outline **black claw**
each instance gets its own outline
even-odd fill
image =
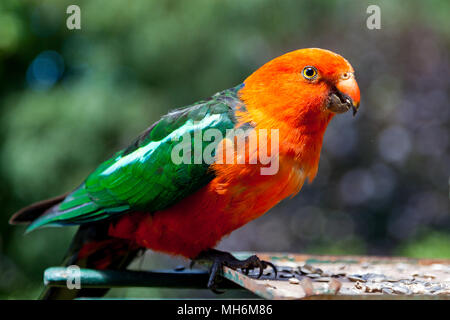
[[[216,277],[219,269],[220,264],[218,260],[214,261],[212,266],[210,270],[210,275],[207,286],[210,289],[214,291],[213,289],[215,288]]]
[[[210,270],[210,275],[209,280],[207,286],[211,291],[217,294],[221,294],[225,292],[226,291],[221,291],[217,289],[217,274],[219,270],[219,267],[221,267],[221,262],[217,260],[213,263],[213,264]]]
[[[276,280],[277,276],[277,269],[275,265],[270,262],[264,261],[262,261],[266,264],[265,269],[268,265],[269,266],[273,269],[275,275],[274,277]]]
[[[250,270],[257,268],[259,269],[258,279],[263,275],[263,271],[269,266],[272,268],[275,274],[275,279],[277,276],[277,270],[274,264],[266,261],[261,260],[255,255],[253,255],[248,258],[244,260],[239,260],[229,253],[216,250],[207,250],[199,255],[196,259],[206,259],[212,261],[212,265],[210,270],[210,274],[208,282],[207,287],[215,293],[219,294],[225,292],[217,290],[217,276],[222,267],[226,266],[234,270],[239,269],[246,275],[248,275]],[[193,260],[190,265],[191,269],[195,262],[194,260]]]
[[[213,293],[218,294],[223,294],[226,292],[224,291],[219,290],[215,287],[211,288],[209,288]]]
[[[258,275],[257,278],[258,279],[262,276],[264,268],[260,267],[259,270],[260,270]]]

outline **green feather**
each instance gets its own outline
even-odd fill
[[[151,212],[169,207],[183,198],[191,194],[207,184],[213,177],[208,164],[194,164],[194,153],[191,154],[191,164],[174,164],[170,156],[175,145],[180,142],[175,140],[187,133],[194,137],[194,132],[203,132],[208,129],[214,128],[220,130],[224,137],[227,130],[234,127],[236,122],[234,114],[237,107],[243,105],[238,96],[238,92],[242,85],[238,86],[218,93],[207,100],[199,102],[187,107],[178,109],[166,115],[148,129],[129,146],[98,166],[96,170],[88,176],[84,183],[77,189],[66,197],[62,203],[35,221],[28,227],[27,232],[45,225],[70,225],[86,223],[106,219],[135,210],[144,210]],[[205,140],[203,147],[211,143]],[[214,141],[215,145],[220,141]]]

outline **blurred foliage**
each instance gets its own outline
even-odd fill
[[[327,131],[317,179],[292,200],[282,202],[267,215],[238,230],[220,244],[220,248],[233,250],[284,251],[336,254],[399,254],[417,257],[449,257],[449,228],[448,187],[450,167],[449,140],[449,97],[450,1],[445,1],[377,1],[381,9],[382,30],[367,30],[366,24],[368,1],[292,1],[247,0],[214,1],[206,0],[176,1],[64,1],[60,0],[28,1],[2,0],[0,5],[0,169],[2,210],[0,216],[0,298],[34,298],[41,287],[42,272],[46,267],[59,264],[75,228],[42,230],[23,236],[24,227],[11,227],[6,223],[12,213],[31,202],[63,193],[77,186],[95,166],[131,140],[168,110],[209,96],[215,92],[236,85],[263,63],[290,50],[306,47],[321,47],[340,53],[350,61],[356,70],[362,96],[361,110],[356,119],[347,114],[335,118]],[[66,7],[75,2],[81,7],[82,30],[66,29]],[[153,296],[193,296],[185,293],[150,290]],[[111,295],[141,295],[136,291],[118,291]],[[151,267],[163,258],[157,256],[145,267]],[[194,293],[199,297],[209,293]]]
[[[427,231],[417,239],[410,241],[404,245],[400,246],[398,253],[400,255],[412,257],[417,258],[435,258],[437,257],[450,259],[450,234],[441,232]]]

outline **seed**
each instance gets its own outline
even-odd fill
[[[384,275],[380,274],[370,273],[366,273],[368,274],[364,274],[362,277],[364,280],[374,282],[380,282],[384,281],[386,277]]]
[[[314,281],[319,282],[330,282],[331,279],[327,277],[317,277],[319,278],[314,278]]]
[[[384,294],[388,294],[389,295],[393,294],[393,290],[392,289],[387,287],[383,287],[382,289],[382,293]]]
[[[410,288],[412,289],[412,293],[415,294],[424,294],[425,292],[425,287],[421,284],[415,284]]]
[[[431,293],[434,293],[441,290],[443,288],[439,285],[436,285],[430,288],[429,289]]]
[[[293,277],[289,279],[289,283],[294,284],[298,284],[301,282],[296,278]]]
[[[394,292],[394,293],[398,294],[402,294],[406,295],[411,293],[410,292],[407,288],[405,288],[397,285],[392,288]]]
[[[309,265],[304,264],[306,265],[299,267],[301,273],[306,274],[313,273],[313,268]]]
[[[314,273],[316,273],[322,275],[324,273],[322,269],[318,268],[317,267],[314,271]]]
[[[283,267],[278,267],[278,271],[281,272],[291,273],[291,275],[294,271],[291,267],[281,266]]]
[[[442,289],[444,290],[440,290],[432,292],[433,295],[450,295],[450,290],[448,290]]]
[[[385,281],[390,282],[396,282],[399,280],[397,279],[388,277],[388,278],[385,279]]]
[[[362,282],[357,281],[355,284],[355,288],[359,289],[363,289],[365,286],[360,283]]]
[[[380,292],[382,291],[381,286],[382,285],[376,284],[372,284],[370,285],[366,285],[365,290],[365,292],[372,293]]]
[[[348,275],[347,277],[350,281],[355,282],[366,282],[366,280],[357,275]]]

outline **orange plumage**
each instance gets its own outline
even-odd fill
[[[252,220],[262,215],[284,198],[295,195],[307,179],[311,182],[317,174],[319,160],[323,137],[327,126],[334,114],[346,111],[351,105],[343,103],[348,99],[352,101],[352,107],[356,110],[360,97],[352,66],[342,57],[329,51],[320,49],[303,49],[286,54],[271,61],[260,68],[245,80],[245,85],[239,92],[239,96],[246,108],[237,113],[239,123],[252,123],[256,129],[276,129],[279,133],[279,153],[271,156],[279,159],[279,171],[273,175],[262,175],[260,171],[262,164],[249,164],[249,158],[255,155],[247,151],[245,164],[221,164],[216,162],[211,167],[216,177],[206,186],[167,209],[150,214],[136,213],[125,215],[116,223],[110,226],[109,235],[130,240],[141,246],[163,252],[194,258],[202,251],[215,246],[222,237]],[[305,72],[314,73],[306,67],[312,67],[316,73],[311,79]],[[341,99],[333,105],[329,102],[337,98]]]

